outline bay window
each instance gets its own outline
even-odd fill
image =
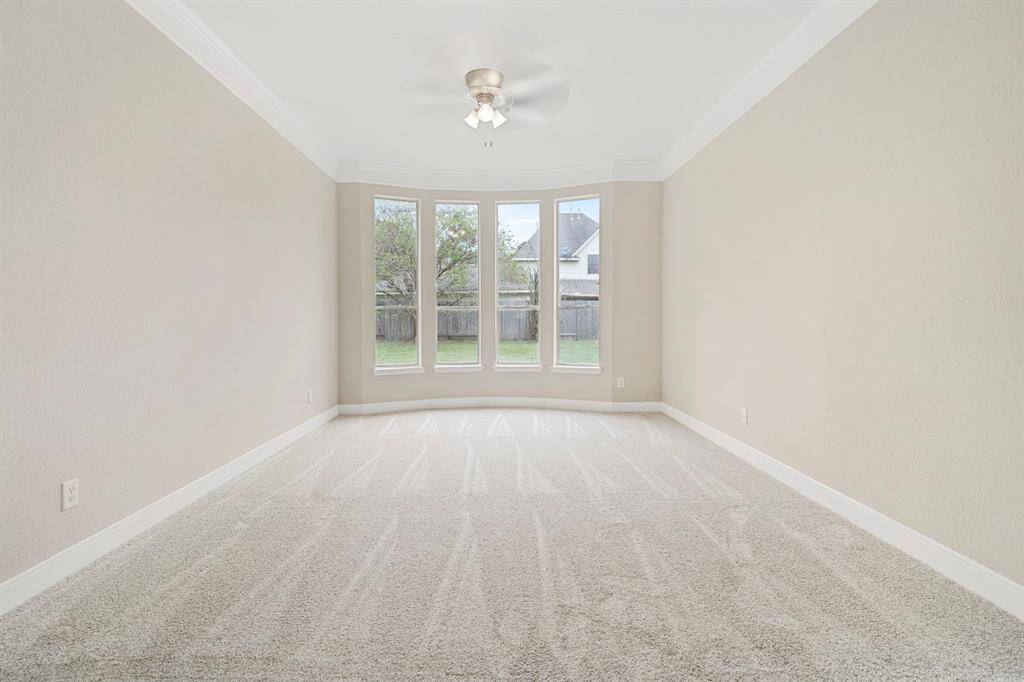
[[[556,365],[564,367],[599,367],[600,235],[600,201],[598,197],[558,200],[556,214],[557,279],[556,344]]]
[[[474,203],[436,203],[436,313],[437,323],[436,365],[478,365],[480,361],[479,336],[480,285],[479,234],[479,206]]]
[[[539,365],[539,297],[541,256],[540,237],[540,203],[501,203],[497,204],[496,235],[497,304],[496,337],[497,343],[496,356],[498,365]]]
[[[419,366],[420,362],[419,339],[419,262],[418,207],[417,201],[377,197],[374,201],[374,239],[375,355],[375,367]]]

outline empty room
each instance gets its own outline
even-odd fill
[[[0,680],[1024,680],[1024,2],[1016,0],[743,0],[514,2],[274,0],[3,0],[0,15]]]

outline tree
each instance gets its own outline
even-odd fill
[[[415,205],[404,201],[379,199],[375,202],[374,217],[374,243],[378,305],[415,309],[417,298],[417,230]],[[474,305],[476,301],[477,259],[479,231],[478,208],[472,204],[438,205],[436,220],[436,243],[435,276],[438,301],[448,305]]]
[[[376,270],[376,290],[380,306],[414,308],[417,300],[417,230],[415,205],[404,201],[379,199],[375,202],[374,221],[374,243]],[[479,230],[478,207],[474,204],[439,204],[436,215],[436,239],[435,276],[437,301],[445,306],[475,305],[477,301]],[[498,281],[521,285],[528,293],[529,304],[539,304],[539,263],[518,261],[513,258],[520,246],[506,227],[498,225]]]
[[[436,213],[436,236],[435,275],[437,300],[439,304],[453,306],[477,304],[479,235],[478,205],[473,204],[439,204]]]
[[[377,302],[387,306],[404,306],[415,307],[417,295],[416,258],[417,239],[416,210],[414,203],[380,199],[374,203],[374,243],[376,271],[376,293],[385,300]]]

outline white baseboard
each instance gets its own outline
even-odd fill
[[[0,584],[0,614],[5,613],[63,579],[75,573],[102,556],[274,454],[337,416],[339,408],[335,406],[285,432],[162,498],[50,557],[34,566]]]
[[[946,546],[841,493],[729,435],[667,404],[662,404],[663,413],[817,503],[827,508],[933,569],[944,576],[977,594],[1019,619],[1024,619],[1024,587]]]
[[[341,415],[359,415],[434,409],[516,407],[606,412],[660,412],[662,407],[661,402],[618,402],[526,397],[471,397],[469,398],[442,398],[373,403],[340,405],[339,410]]]

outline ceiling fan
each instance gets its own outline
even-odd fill
[[[476,130],[481,123],[490,123],[495,130],[508,120],[501,111],[510,112],[513,105],[513,97],[501,87],[504,79],[502,72],[487,68],[478,68],[467,73],[465,77],[468,92],[463,98],[463,103],[473,109],[464,119],[464,123]]]
[[[457,101],[462,106],[465,125],[477,130],[500,127],[510,119],[514,119],[514,127],[519,131],[545,124],[564,109],[569,98],[570,88],[566,78],[550,65],[533,57],[520,54],[507,54],[493,60],[501,64],[500,70],[491,68],[477,68],[466,73],[461,70],[473,62],[479,63],[477,55],[468,59],[448,58],[422,63],[418,72],[412,73],[402,86],[404,101],[419,112],[445,120],[450,114],[452,105]],[[464,83],[446,77],[454,71],[465,73]],[[504,87],[506,83],[511,84],[515,91],[514,102],[511,92]]]

